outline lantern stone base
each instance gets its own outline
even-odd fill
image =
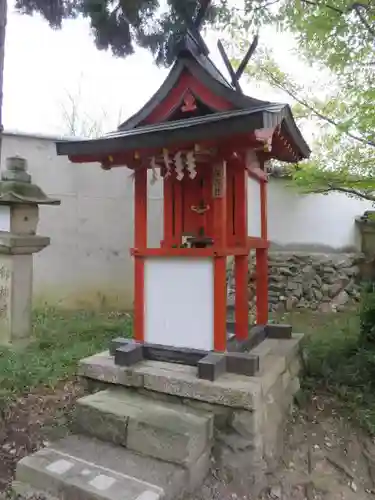
[[[21,347],[27,344],[32,338],[32,323],[31,319],[32,305],[33,263],[33,254],[40,251],[50,244],[50,238],[33,235],[15,235],[11,233],[0,232],[0,345]]]
[[[259,357],[260,369],[257,375],[252,377],[230,373],[225,373],[212,382],[197,378],[197,367],[158,361],[144,360],[131,367],[122,367],[115,364],[113,356],[106,352],[87,358],[80,363],[79,374],[87,380],[91,394],[78,401],[74,417],[72,431],[77,434],[22,460],[17,466],[16,480],[61,499],[61,491],[79,491],[80,498],[95,499],[100,492],[101,498],[117,499],[116,492],[121,492],[123,498],[138,500],[176,499],[200,486],[214,465],[217,475],[227,483],[233,481],[239,489],[256,492],[265,485],[266,473],[282,452],[283,430],[294,395],[299,388],[298,376],[300,368],[299,345],[303,335],[294,335],[289,339],[266,339],[250,352]]]

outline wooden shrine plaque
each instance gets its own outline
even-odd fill
[[[212,187],[213,185],[213,190],[212,194],[213,198],[221,198],[224,196],[225,186],[225,162],[221,162],[223,163],[218,163],[213,166],[213,180]]]

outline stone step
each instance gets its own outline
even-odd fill
[[[175,500],[187,492],[193,491],[204,479],[201,473],[201,462],[197,463],[194,472],[180,466],[141,456],[122,447],[109,444],[95,439],[82,436],[70,436],[23,459],[17,465],[14,487],[15,491],[21,493],[25,491],[44,492],[48,499],[73,500]]]
[[[112,388],[83,397],[78,401],[73,419],[73,430],[79,433],[89,435],[127,448],[143,455],[190,467],[203,454],[210,451],[213,434],[213,415],[208,413],[163,400],[159,400],[136,393],[130,389],[122,388]]]

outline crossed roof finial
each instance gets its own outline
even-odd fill
[[[183,9],[183,13],[187,27],[187,33],[193,38],[199,49],[203,54],[208,55],[209,51],[200,33],[200,29],[202,25],[208,9],[211,3],[211,0],[201,0],[200,7],[194,20],[189,15],[184,5]],[[242,90],[239,81],[243,74],[250,59],[256,50],[259,40],[258,34],[256,34],[249,48],[241,62],[237,70],[234,69],[224,48],[223,43],[219,40],[217,45],[221,56],[230,75],[232,85],[238,92],[242,93]]]
[[[242,93],[242,90],[240,86],[239,81],[244,72],[249,61],[256,49],[259,41],[259,35],[257,34],[254,38],[249,48],[241,62],[237,70],[235,71],[226,53],[223,45],[221,41],[219,40],[217,45],[221,56],[230,75],[231,79],[231,83],[236,90]]]

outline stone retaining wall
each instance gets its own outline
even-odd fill
[[[307,309],[318,310],[322,312],[341,311],[351,306],[359,300],[360,293],[359,282],[361,255],[357,254],[313,254],[289,252],[269,252],[269,297],[270,311],[278,311],[298,309]],[[252,305],[254,301],[256,276],[254,263],[255,255],[250,257],[249,264],[249,300]],[[228,293],[230,297],[234,294],[233,261],[231,261],[228,268]]]

